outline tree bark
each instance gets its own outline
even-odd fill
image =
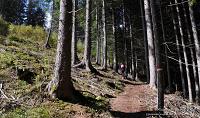
[[[93,73],[98,73],[96,69],[92,66],[91,61],[91,33],[92,21],[91,12],[92,12],[91,10],[92,0],[86,0],[86,13],[85,28],[85,43],[84,52],[84,56],[82,62],[78,64],[73,66],[73,67],[77,68],[75,67],[80,67],[84,68],[88,71],[92,72]]]
[[[159,25],[161,21],[161,16],[160,12],[161,6],[160,8],[161,3],[160,5],[160,0],[151,0],[150,4],[151,4],[152,21],[154,34],[155,50],[156,63],[157,79],[158,95],[158,110],[162,112],[164,108],[164,89],[163,80],[164,82],[162,75],[163,68],[161,64],[162,64],[161,62],[161,58],[160,53],[161,55],[161,48],[160,50],[161,44],[161,39],[159,35],[161,35],[161,34],[160,30]]]
[[[146,22],[147,34],[148,51],[149,56],[148,57],[149,62],[150,78],[150,85],[151,87],[155,87],[156,85],[156,75],[155,56],[154,49],[155,51],[154,42],[153,33],[152,22],[151,18],[150,5],[149,0],[144,0],[145,17]]]
[[[100,31],[99,24],[99,7],[96,1],[96,8],[97,6],[96,11],[96,33],[97,35],[96,40],[97,38],[96,45],[96,51],[97,49],[96,54],[96,64],[98,64],[99,66],[100,62],[100,42],[101,42],[100,38],[100,34],[99,31],[100,33],[99,29]]]
[[[128,51],[127,46],[128,48],[127,43],[128,43],[126,35],[126,19],[125,15],[126,15],[125,7],[124,0],[122,2],[123,5],[122,10],[123,14],[122,15],[123,19],[122,17],[123,27],[123,35],[124,49],[124,57],[123,57],[126,68],[126,72],[125,73],[127,74],[129,68],[128,61]]]
[[[112,9],[112,23],[113,27],[112,25],[113,29],[113,37],[114,41],[113,52],[113,68],[116,73],[118,69],[117,66],[118,62],[117,57],[117,45],[116,34],[115,21],[115,11],[113,7]]]
[[[132,78],[134,81],[135,78],[135,74],[136,76],[135,72],[136,68],[135,69],[134,55],[135,54],[134,51],[135,51],[134,48],[134,40],[132,30],[132,24],[131,19],[131,15],[129,15],[129,20],[130,20],[129,24],[129,28],[130,32],[129,33],[131,41],[131,72]],[[135,59],[135,61],[136,61],[136,60]]]
[[[144,37],[143,35],[144,39],[142,40],[144,41],[145,57],[146,71],[147,82],[149,83],[150,81],[150,76],[149,78],[150,74],[149,66],[148,55],[148,48],[147,37],[147,33],[145,21],[144,5],[144,1],[142,0],[140,0],[141,14],[142,18],[141,16],[142,20],[143,32]]]
[[[91,63],[91,58],[90,60],[91,56],[91,32],[92,22],[92,18],[90,12],[91,14],[91,8],[92,10],[91,6],[92,4],[92,0],[86,0],[86,15],[85,30],[85,43],[84,58],[85,64],[86,66],[86,70],[90,71],[94,71],[95,69],[93,67]]]
[[[188,48],[190,48],[190,52],[192,61],[193,70],[193,74],[195,82],[195,87],[196,97],[196,101],[199,101],[199,85],[197,75],[196,66],[194,54],[192,47],[191,46]],[[186,11],[185,7],[186,7],[184,4],[184,3],[182,3],[183,8],[184,16],[186,27],[188,38],[190,46],[191,45],[192,45],[192,39],[189,28],[190,27],[189,24],[187,17],[186,13],[187,15]],[[182,0],[182,2],[184,1]]]
[[[77,5],[78,1],[76,0],[71,0],[73,1],[72,14],[72,47],[71,45],[72,49],[72,52],[71,50],[72,54],[72,65],[74,65],[78,63],[79,61],[77,53],[77,35],[76,37],[77,33],[76,35],[77,25],[76,15]]]
[[[138,74],[138,59],[136,51],[133,52],[135,52],[134,56],[135,54],[135,80],[138,81],[139,81]]]
[[[103,30],[103,69],[106,70],[107,68],[107,40],[106,25],[106,21],[105,6],[105,0],[102,0],[102,16]]]
[[[52,17],[50,21],[50,25],[47,38],[45,43],[44,47],[48,49],[51,48],[50,43],[49,45],[50,36],[51,38],[52,28],[53,15],[54,11],[54,0],[52,0],[51,14]]]
[[[65,100],[68,99],[73,99],[74,97],[74,92],[75,90],[71,81],[71,27],[70,29],[72,22],[72,14],[70,13],[72,10],[72,1],[70,0],[61,0],[60,3],[60,9],[59,26],[58,43],[57,48],[56,59],[55,64],[54,77],[48,85],[48,90],[49,94],[53,97],[57,97],[57,98]]]
[[[185,63],[186,69],[187,82],[188,86],[189,98],[189,102],[193,102],[192,94],[191,81],[189,69],[188,64],[188,58],[187,57],[185,44],[184,39],[183,28],[182,30],[183,27],[181,22],[180,11],[178,5],[176,5],[176,9],[178,16],[177,14],[178,18],[179,29],[180,33],[181,37],[180,36],[182,47],[183,47],[183,51]],[[175,4],[177,4],[177,0],[175,0]]]
[[[200,87],[200,53],[199,42],[198,37],[197,30],[194,17],[193,12],[192,6],[189,5],[189,11],[190,19],[192,27],[193,38],[194,38],[195,50],[196,54],[195,52],[196,55],[197,63],[198,74],[199,84]]]
[[[176,43],[178,56],[179,66],[181,78],[182,86],[183,93],[184,99],[186,96],[186,86],[183,72],[182,59],[181,59],[180,44],[178,38],[178,33],[176,25],[175,17],[173,11],[172,7],[171,9],[172,13],[173,27],[174,25],[175,37]]]
[[[167,45],[164,46],[164,50],[166,57],[165,55],[166,66],[167,76],[168,84],[168,88],[171,93],[172,89],[172,82],[170,76],[169,62],[168,55]],[[161,20],[162,35],[162,36],[164,43],[166,42],[166,38],[164,25],[162,12],[162,8],[160,8]]]

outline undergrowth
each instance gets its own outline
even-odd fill
[[[84,115],[90,117],[110,117],[108,112],[109,108],[109,99],[106,95],[114,96],[122,90],[116,88],[122,88],[123,87],[118,78],[118,75],[112,75],[112,73],[106,74],[106,72],[101,72],[104,76],[100,76],[86,72],[80,69],[78,70],[73,70],[72,75],[73,83],[77,91],[81,92],[82,98],[75,103],[69,102],[71,101],[66,102],[58,100],[50,100],[44,90],[49,81],[52,79],[53,74],[54,60],[56,49],[55,50],[56,41],[52,40],[51,44],[54,45],[51,49],[44,49],[44,41],[46,37],[46,33],[43,29],[39,27],[10,25],[9,30],[9,34],[5,36],[0,35],[0,81],[3,85],[3,90],[8,97],[16,100],[0,99],[0,118],[37,118],[70,117],[74,117],[74,115]],[[32,84],[30,84],[23,80],[20,80],[17,74],[17,69],[26,70],[35,73],[34,80]],[[78,53],[83,53],[84,45],[79,42],[78,45]],[[113,88],[106,84],[107,81],[113,83],[118,87]],[[56,38],[55,32],[52,37]]]

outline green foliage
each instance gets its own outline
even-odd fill
[[[58,36],[58,34],[54,32],[52,32],[49,42],[50,46],[54,48],[56,48],[57,44]]]
[[[2,0],[0,1],[1,7],[0,13],[4,19],[5,20],[8,22],[10,22],[16,24],[20,24],[24,23],[25,15],[26,17],[25,13],[25,9],[27,2],[27,0]]]
[[[29,110],[21,109],[18,108],[2,116],[2,118],[50,118],[49,111],[46,111],[48,110],[42,107],[35,107],[37,108],[27,109]]]
[[[50,116],[49,111],[46,111],[48,110],[42,107],[38,107],[40,108],[34,108],[27,111],[27,114],[28,118],[49,118]]]
[[[8,34],[9,24],[4,20],[0,17],[0,35],[6,36]]]
[[[38,42],[43,43],[46,37],[46,33],[43,28],[38,26],[34,27],[33,26],[17,25],[10,25],[9,30],[9,38],[12,39],[16,40],[17,38],[17,41],[21,42],[25,42],[23,41],[25,40],[40,41]]]
[[[0,68],[3,69],[8,67],[12,65],[13,65],[13,61],[14,55],[12,53],[8,53],[2,52],[4,53],[0,53]]]
[[[197,3],[197,0],[189,0],[189,5],[192,6]]]
[[[24,115],[25,117],[25,112],[21,109],[16,109],[2,116],[2,118],[25,118]]]

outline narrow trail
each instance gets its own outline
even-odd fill
[[[153,98],[151,93],[152,93],[151,89],[149,89],[148,85],[133,83],[129,81],[124,81],[126,82],[126,86],[124,90],[125,91],[120,94],[115,98],[111,99],[110,103],[111,105],[111,109],[113,116],[121,118],[147,118],[149,114],[150,114],[154,113],[154,109],[151,104],[150,102],[152,98]]]

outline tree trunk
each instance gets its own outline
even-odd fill
[[[94,69],[91,63],[91,58],[90,60],[91,54],[91,30],[92,24],[91,13],[90,15],[91,11],[92,7],[91,9],[92,1],[93,0],[86,0],[86,16],[85,31],[85,46],[84,55],[84,59],[86,67],[86,70],[91,71],[95,70]]]
[[[152,24],[151,15],[150,11],[150,7],[149,0],[144,0],[145,17],[146,23],[147,35],[148,51],[149,57],[148,55],[149,59],[148,57],[149,62],[150,78],[150,85],[151,87],[155,87],[156,85],[156,73],[155,58],[154,49],[155,51],[154,44],[153,32],[152,29],[153,31]]]
[[[92,0],[86,0],[86,13],[85,28],[85,41],[84,54],[84,58],[81,63],[78,64],[72,67],[80,67],[84,68],[88,71],[95,73],[97,73],[97,70],[92,66],[91,61],[91,33],[92,21],[91,12],[92,12],[91,10]]]
[[[73,6],[72,11],[73,9],[72,14],[72,47],[71,45],[72,51],[72,65],[74,65],[78,63],[79,61],[77,54],[77,35],[76,37],[77,33],[76,35],[77,24],[76,15],[77,5],[78,1],[76,0],[72,0],[73,2]]]
[[[125,11],[125,7],[124,0],[122,2],[123,6],[122,10],[123,12],[122,16],[123,14],[122,18],[123,16],[122,22],[123,20],[123,35],[124,49],[124,56],[123,59],[124,57],[124,61],[127,71],[129,69],[128,60],[128,53],[127,44],[126,31],[126,19],[125,14],[126,16]],[[128,71],[124,72],[127,74]]]
[[[199,85],[197,75],[196,67],[194,53],[192,48],[190,45],[189,49],[190,47],[190,51],[192,62],[193,70],[193,74],[195,82],[195,87],[196,97],[196,101],[199,101]],[[189,28],[190,27],[189,24],[187,17],[186,13],[187,15],[186,11],[185,7],[186,7],[184,4],[184,3],[182,3],[184,15],[185,22],[186,26],[187,34],[188,36],[189,44],[192,45],[192,39]],[[183,0],[181,1],[183,2]]]
[[[70,29],[72,22],[72,14],[70,13],[72,10],[72,1],[70,0],[61,0],[60,3],[60,9],[59,28],[58,41],[56,57],[54,74],[54,78],[52,80],[48,85],[48,90],[49,94],[53,97],[57,97],[57,98],[65,100],[68,99],[73,99],[74,97],[74,92],[75,90],[71,81],[71,27]]]
[[[96,64],[98,64],[99,66],[100,62],[100,40],[101,42],[100,38],[100,34],[99,31],[100,33],[99,28],[99,7],[96,1],[96,8],[97,6],[96,11],[96,33],[97,35],[96,40],[97,38],[96,45],[96,51],[97,49],[96,54]]]
[[[138,81],[139,81],[138,74],[138,59],[136,51],[133,52],[135,52],[134,56],[135,54],[135,80]]]
[[[200,87],[200,54],[199,41],[198,37],[197,30],[194,17],[193,12],[192,6],[189,5],[190,21],[191,19],[192,31],[194,40],[196,56],[197,61],[198,73],[199,85]]]
[[[134,55],[134,46],[133,48],[134,44],[134,40],[132,30],[132,24],[131,19],[131,15],[129,15],[130,19],[129,17],[130,20],[129,25],[130,32],[129,33],[131,41],[131,73],[133,81],[135,78],[135,73],[136,67],[135,69]]]
[[[172,90],[172,82],[170,76],[169,62],[168,57],[168,53],[167,46],[166,44],[164,48],[165,56],[166,66],[167,76],[168,84],[168,88],[171,93]],[[162,32],[162,36],[164,43],[166,42],[164,25],[162,11],[162,7],[160,10],[161,18],[161,22]]]
[[[191,81],[189,69],[188,64],[188,58],[187,57],[185,44],[184,39],[183,28],[182,30],[183,27],[181,22],[180,11],[178,5],[176,5],[176,9],[178,16],[177,14],[178,18],[179,29],[180,33],[181,37],[180,36],[182,47],[183,47],[183,51],[185,63],[186,69],[187,82],[188,86],[189,98],[189,102],[193,102],[192,94]],[[175,4],[177,4],[177,0],[175,0]]]
[[[147,33],[145,21],[144,8],[144,1],[142,0],[140,0],[141,13],[142,19],[143,33],[144,37],[143,35],[144,39],[143,40],[144,42],[145,56],[146,72],[147,81],[149,84],[150,80],[150,76],[149,78],[150,74],[149,66],[148,55],[148,50],[147,37]]]
[[[161,55],[161,48],[160,50],[161,44],[161,39],[159,35],[161,34],[160,30],[159,25],[161,21],[160,6],[160,0],[151,0],[150,4],[151,4],[152,20],[154,34],[155,48],[156,65],[157,77],[158,96],[158,110],[162,112],[164,108],[164,89],[162,73],[163,69],[161,63],[161,58],[160,53]]]
[[[117,44],[116,37],[116,33],[115,29],[116,31],[115,26],[115,12],[113,7],[112,10],[112,23],[113,27],[112,25],[113,29],[113,37],[114,41],[113,52],[113,68],[116,73],[118,69],[117,66],[118,62],[117,57]]]
[[[107,68],[107,40],[106,25],[106,21],[105,6],[105,0],[102,0],[102,16],[103,30],[103,69],[106,70]]]
[[[47,38],[45,43],[44,47],[48,49],[51,48],[50,43],[49,45],[50,36],[51,38],[52,28],[53,15],[54,11],[54,0],[52,0],[51,14],[52,17],[50,21],[50,25]]]
[[[182,60],[181,58],[180,45],[178,38],[178,34],[176,25],[175,18],[173,11],[173,9],[171,10],[172,12],[172,18],[174,27],[175,35],[177,49],[179,64],[179,66],[181,78],[183,93],[184,99],[186,96],[186,86],[184,85],[186,85],[185,82],[183,71]]]

